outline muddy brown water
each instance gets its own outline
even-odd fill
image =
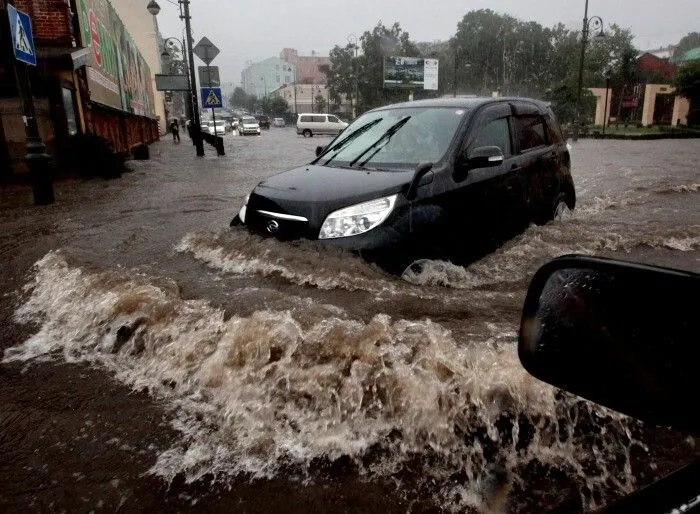
[[[0,507],[3,511],[180,510],[241,511],[530,511],[560,505],[568,510],[593,510],[685,463],[696,451],[683,435],[639,423],[563,394],[529,377],[519,365],[514,348],[520,308],[529,277],[546,260],[567,253],[597,254],[700,271],[700,148],[695,141],[580,141],[571,149],[579,206],[568,219],[529,229],[484,258],[466,267],[438,261],[425,262],[419,272],[399,280],[351,255],[322,250],[307,241],[284,245],[227,228],[247,192],[266,175],[309,161],[316,146],[329,140],[298,138],[291,129],[273,129],[258,137],[226,137],[227,157],[196,159],[191,144],[154,144],[151,161],[130,163],[133,170],[118,180],[58,184],[55,206],[34,208],[25,189],[0,191],[1,317],[0,418]]]

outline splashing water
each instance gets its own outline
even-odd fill
[[[63,357],[68,362],[82,361],[102,365],[135,390],[145,389],[168,403],[176,414],[174,424],[182,433],[182,442],[161,455],[151,472],[170,480],[182,473],[189,482],[210,474],[223,480],[228,476],[271,477],[283,472],[313,481],[315,464],[346,459],[365,477],[389,477],[402,484],[406,495],[431,495],[437,505],[450,510],[494,510],[507,503],[511,510],[537,510],[537,506],[553,505],[570,493],[588,507],[600,506],[613,496],[631,491],[635,484],[630,455],[633,449],[646,451],[639,439],[637,422],[561,393],[529,376],[518,363],[512,329],[491,322],[480,332],[485,336],[457,344],[450,332],[435,322],[402,320],[379,314],[367,322],[341,318],[330,309],[326,318],[306,327],[290,312],[260,310],[249,317],[231,316],[201,300],[182,300],[174,282],[158,283],[148,277],[111,272],[89,273],[69,264],[60,253],[51,252],[36,264],[36,275],[26,291],[31,294],[15,314],[18,321],[39,324],[40,330],[22,345],[6,350],[3,363]]]

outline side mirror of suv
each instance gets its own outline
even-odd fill
[[[315,150],[315,154],[317,158],[324,150],[326,148],[323,146],[317,146]]]

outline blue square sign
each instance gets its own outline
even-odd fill
[[[222,108],[222,97],[221,88],[214,87],[212,88],[203,87],[201,90],[201,99],[203,108]]]
[[[16,59],[31,65],[36,65],[37,61],[33,37],[31,20],[28,14],[18,10],[12,5],[8,3],[7,7],[9,19],[12,42],[14,53]]]

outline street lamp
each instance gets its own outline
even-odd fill
[[[351,106],[353,119],[355,119],[357,113],[358,93],[358,78],[357,63],[358,49],[357,38],[354,34],[350,34],[347,39],[349,44],[353,48],[355,52],[354,69],[354,104],[351,98]]]
[[[178,4],[180,8],[180,18],[185,20],[187,59],[190,64],[189,69],[190,101],[192,118],[191,116],[192,137],[196,150],[196,156],[204,156],[203,140],[201,130],[200,114],[196,91],[196,79],[195,75],[192,43],[191,18],[189,11],[190,0],[178,0]],[[155,0],[150,0],[146,7],[149,13],[154,16],[158,15],[160,11],[160,7]]]
[[[147,5],[147,9],[150,14],[154,16],[158,15],[161,9],[159,5],[155,0],[151,0]]]
[[[598,16],[594,16],[588,19],[588,0],[586,0],[584,13],[582,33],[581,50],[579,66],[578,83],[576,110],[573,131],[573,140],[577,142],[581,123],[581,101],[583,82],[583,72],[586,46],[588,42],[589,32],[596,32],[594,37],[599,38],[604,37],[603,20]]]
[[[605,134],[606,127],[606,123],[609,117],[608,114],[608,96],[610,85],[611,75],[611,71],[607,70],[605,74],[606,84],[606,88],[605,101],[603,117],[603,128],[602,133]]]

